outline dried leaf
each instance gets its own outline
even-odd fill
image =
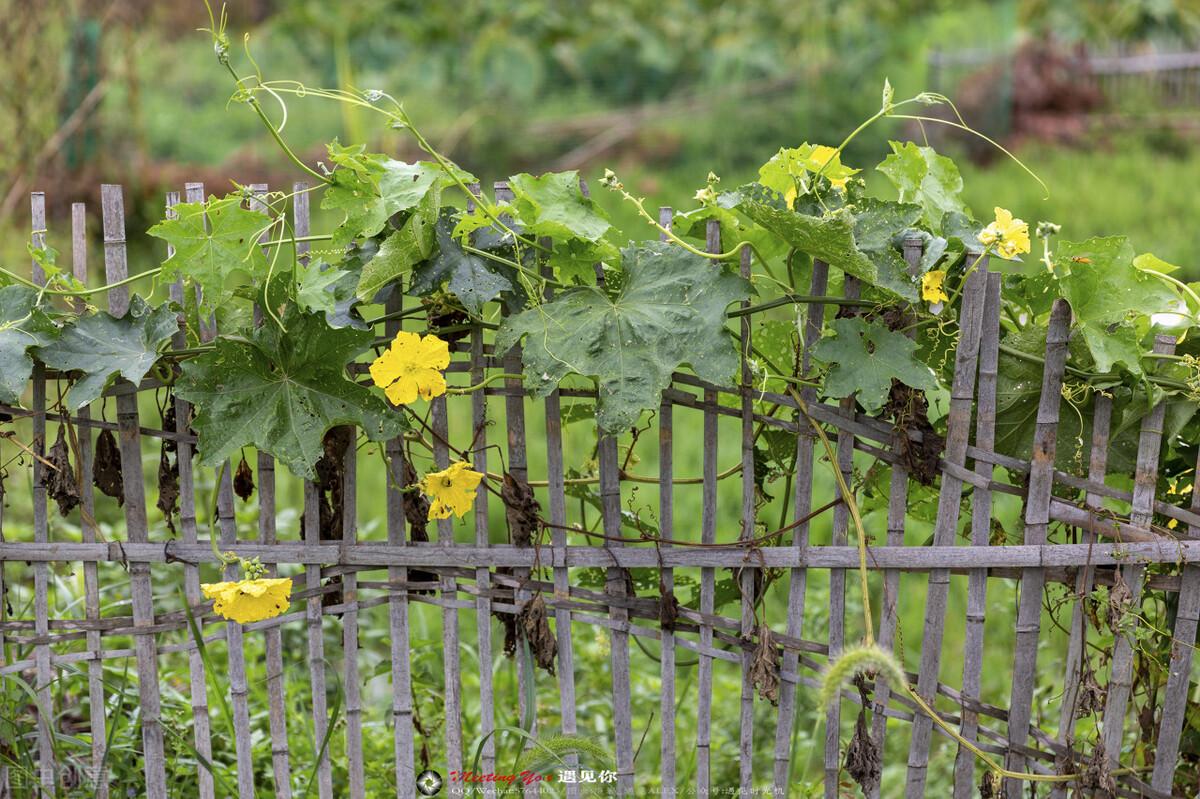
[[[1117,787],[1115,778],[1112,774],[1102,745],[1097,744],[1093,748],[1092,753],[1085,767],[1080,771],[1077,784],[1081,794],[1096,797],[1100,799],[1115,799]]]
[[[1077,693],[1075,718],[1083,718],[1103,711],[1106,701],[1106,689],[1098,683],[1090,663],[1086,663],[1080,680],[1080,686]]]
[[[48,463],[46,482],[46,488],[49,495],[58,505],[61,516],[66,517],[80,502],[80,492],[75,473],[70,460],[68,447],[65,438],[65,427],[59,426],[56,442],[45,456]]]
[[[119,506],[124,504],[124,489],[119,448],[115,438],[110,430],[104,429],[97,437],[93,463],[93,483],[103,494],[117,499]]]
[[[660,570],[659,579],[660,602],[659,607],[659,618],[662,628],[668,630],[674,629],[679,613],[680,605],[673,591],[668,591]]]
[[[773,705],[778,705],[778,692],[780,680],[780,653],[773,643],[771,630],[767,624],[763,623],[758,628],[758,642],[753,652],[750,673],[751,684],[758,690],[759,698],[769,700]]]
[[[406,519],[409,525],[411,542],[428,542],[427,526],[430,502],[421,491],[405,491],[402,495],[402,503]],[[403,473],[404,489],[418,485],[420,479],[407,457],[403,462]],[[411,582],[438,582],[438,575],[424,570],[410,569],[408,575]],[[418,594],[434,594],[433,590],[424,589],[412,592]]]
[[[510,472],[505,472],[501,490],[501,497],[505,507],[511,542],[516,546],[527,547],[532,544],[533,538],[539,527],[539,519],[540,505],[536,500],[532,489],[527,482],[515,476]]]
[[[924,486],[932,485],[938,474],[938,462],[946,440],[936,432],[928,418],[928,403],[924,392],[913,388],[897,380],[893,380],[888,400],[883,409],[883,415],[892,419],[897,435],[897,448],[901,459],[911,476]],[[920,434],[921,441],[914,440],[908,435],[915,432]]]
[[[158,472],[158,481],[159,495],[155,506],[163,513],[166,523],[173,536],[176,532],[173,518],[178,508],[178,501],[180,494],[178,456],[171,457],[169,448],[170,440],[163,438],[160,450],[160,462]]]
[[[236,495],[244,501],[248,501],[254,492],[255,486],[253,473],[248,463],[243,455],[235,471],[233,478],[233,489]]]
[[[870,692],[867,688],[867,683],[861,674],[854,679],[862,700],[855,726],[855,731],[846,751],[845,765],[848,773],[862,789],[864,795],[869,796],[879,786],[882,768],[882,754],[881,747],[871,736],[867,720],[867,708],[870,704]]]
[[[1117,567],[1114,571],[1114,582],[1109,592],[1106,621],[1110,629],[1115,635],[1119,635],[1128,623],[1128,612],[1134,601],[1133,594],[1125,580],[1121,569]]]
[[[537,665],[552,675],[555,673],[554,663],[557,655],[557,644],[556,639],[548,624],[546,607],[541,594],[537,594],[523,606],[520,612],[520,633],[529,644]]]

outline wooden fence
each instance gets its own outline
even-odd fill
[[[33,456],[10,468],[3,485],[13,492],[19,467],[32,469],[32,537],[0,542],[5,589],[32,589],[32,603],[8,609],[0,623],[4,656],[0,676],[24,678],[37,698],[36,728],[0,746],[32,748],[41,787],[4,768],[0,795],[27,796],[60,792],[68,764],[56,759],[53,685],[68,670],[87,671],[89,717],[78,723],[91,734],[94,796],[108,796],[104,662],[115,659],[135,664],[146,796],[218,795],[212,776],[200,765],[186,789],[167,782],[158,666],[163,658],[187,658],[196,762],[213,755],[208,663],[189,628],[190,613],[207,647],[228,649],[227,699],[234,720],[238,796],[290,796],[298,774],[316,770],[316,796],[365,796],[363,722],[359,642],[360,613],[387,606],[396,795],[417,796],[409,615],[416,602],[441,608],[445,762],[436,766],[443,776],[470,766],[477,740],[483,772],[497,770],[492,672],[479,669],[480,715],[464,719],[460,651],[471,646],[485,665],[497,654],[495,617],[524,618],[539,600],[552,618],[561,733],[578,733],[574,637],[582,627],[603,629],[611,638],[611,723],[616,795],[640,794],[631,706],[630,637],[657,641],[661,651],[661,783],[664,796],[693,789],[798,795],[789,779],[797,709],[815,703],[814,687],[827,661],[848,645],[846,579],[859,565],[847,504],[814,488],[824,454],[804,415],[783,418],[755,413],[758,398],[797,411],[795,399],[755,387],[744,352],[742,385],[717,386],[677,373],[657,412],[661,493],[657,539],[624,535],[622,488],[630,485],[614,436],[599,437],[597,457],[604,535],[582,545],[567,503],[561,398],[587,402],[590,392],[563,388],[544,399],[545,429],[526,429],[532,401],[514,379],[470,395],[472,429],[451,432],[447,396],[433,400],[430,426],[437,466],[448,466],[450,435],[472,442],[476,470],[494,469],[499,439],[508,472],[533,483],[549,517],[548,538],[525,546],[492,543],[486,485],[478,492],[473,541],[455,541],[450,521],[437,522],[434,542],[406,533],[404,440],[387,443],[386,539],[359,540],[355,446],[340,451],[341,538],[323,541],[321,513],[328,485],[305,483],[302,538],[277,536],[276,475],[271,457],[257,455],[258,534],[239,538],[230,470],[224,470],[216,505],[221,547],[271,565],[304,568],[290,613],[245,627],[218,619],[200,596],[201,567],[213,574],[214,552],[198,528],[189,408],[176,399],[171,429],[149,428],[139,414],[139,396],[162,388],[157,379],[111,386],[117,420],[108,422],[97,407],[66,417],[49,402],[63,376],[35,366],[29,408],[0,408],[32,431]],[[1055,470],[1056,435],[1072,311],[1059,299],[1050,318],[1033,456],[1029,462],[995,453],[1001,277],[982,265],[965,285],[932,542],[905,545],[906,508],[911,480],[903,451],[922,435],[858,412],[852,398],[831,405],[804,389],[811,417],[831,433],[839,467],[852,486],[854,453],[891,467],[886,539],[871,541],[867,562],[881,615],[876,635],[883,647],[895,647],[902,571],[926,574],[928,581],[919,670],[908,679],[953,729],[1018,772],[1088,774],[1093,782],[1129,763],[1126,748],[1133,652],[1129,636],[1117,636],[1102,694],[1097,751],[1075,736],[1083,649],[1092,645],[1083,599],[1095,584],[1125,584],[1135,605],[1150,590],[1179,595],[1169,666],[1160,694],[1152,768],[1118,772],[1119,796],[1170,797],[1189,697],[1200,593],[1200,497],[1183,509],[1155,498],[1163,406],[1142,422],[1132,492],[1105,483],[1110,405],[1097,397],[1087,478]],[[902,691],[879,680],[829,706],[822,757],[827,797],[843,795],[845,749],[840,716],[867,701],[875,744],[900,733],[908,739],[907,778],[874,787],[872,796],[925,796],[933,733],[945,732]],[[771,541],[756,540],[753,432],[758,425],[795,434],[793,524]],[[79,438],[82,495],[78,537],[50,533],[45,452],[63,424]],[[104,540],[94,520],[93,469],[96,434],[117,432],[124,485],[124,529]],[[179,535],[151,535],[142,462],[164,441],[178,449]],[[741,530],[718,530],[718,420],[740,419]],[[519,372],[519,352],[494,353],[485,330],[477,328],[455,345],[451,370],[480,383],[490,371]],[[1020,582],[1014,652],[990,649],[984,637],[990,587]],[[946,675],[942,642],[952,575],[966,575],[968,604],[961,674]],[[127,276],[121,187],[102,188],[105,273],[111,283]],[[1054,581],[1074,586],[1068,651],[1046,651],[1042,587]],[[676,735],[676,658],[682,651],[698,658],[697,737],[684,741]],[[1061,660],[1063,698],[1056,730],[1031,723],[1036,676],[1049,656]],[[755,576],[765,568],[787,571],[788,617],[768,626],[754,611]],[[50,570],[54,564],[82,565],[86,601],[66,614],[50,611]],[[757,731],[772,751],[756,750],[755,669],[764,661],[780,680],[773,729]],[[807,577],[828,571],[828,637],[811,641],[804,628]],[[1023,501],[1023,544],[993,544],[993,499],[1005,494]],[[255,636],[263,639],[269,712],[249,707],[245,651]],[[281,634],[288,628],[305,631],[308,680],[284,680]],[[701,472],[701,518],[680,520],[673,511],[677,473]],[[739,618],[714,614],[715,575],[734,568],[742,589]],[[962,747],[954,766],[954,797],[974,796],[986,770]],[[1011,695],[1007,708],[985,703],[980,696],[984,666],[1008,670]],[[738,751],[713,748],[710,722],[714,714],[740,713]],[[676,569],[700,568],[699,608],[671,602]],[[87,278],[84,208],[74,207],[72,235],[75,275]],[[713,694],[713,669],[723,661],[742,669],[739,696]],[[676,464],[672,442],[680,434],[703,437],[703,463]],[[632,594],[627,569],[657,569],[662,597]],[[270,741],[272,779],[255,786],[251,737]],[[803,336],[804,370],[828,305],[809,304]],[[327,736],[344,736],[346,784],[334,785]],[[298,762],[288,742],[313,735],[320,762]],[[604,591],[580,587],[574,578],[583,567],[606,569]],[[129,587],[100,585],[98,567],[126,565]],[[680,752],[696,749],[696,775],[683,785],[674,769]],[[311,710],[311,730],[288,729],[287,708],[300,703]],[[341,685],[344,721],[328,733],[332,681]],[[825,513],[833,517],[830,541],[811,540],[810,522]],[[710,777],[733,759],[740,764],[737,785],[715,785]],[[546,475],[529,475],[529,442],[545,447]],[[44,197],[33,196],[33,243],[45,237]],[[296,193],[295,234],[308,234],[307,193]],[[101,592],[128,590],[129,604],[101,612]],[[810,294],[826,297],[829,269],[815,263]],[[189,613],[161,605],[181,579]],[[503,436],[487,424],[489,402],[503,403]],[[129,303],[125,289],[108,291],[109,310],[120,315]],[[1039,783],[1038,793],[1063,796],[1078,783]],[[548,680],[518,657],[519,682]],[[1079,543],[1047,543],[1051,526],[1068,531]],[[1181,575],[1146,575],[1157,564],[1181,564]],[[458,622],[473,613],[477,635],[464,641]],[[1126,519],[1102,508],[1106,499],[1130,504]],[[1175,521],[1173,538],[1152,522],[1156,515]],[[904,256],[915,265],[921,242],[909,241]],[[847,275],[843,295],[855,299],[859,283]],[[745,342],[755,333],[747,314],[739,318]],[[1028,789],[1009,779],[1007,796],[1027,795]],[[342,631],[340,651],[330,648],[329,629]],[[188,184],[186,199],[202,199],[203,186]],[[719,230],[712,228],[707,248],[720,252]],[[584,786],[561,785],[571,798]]]

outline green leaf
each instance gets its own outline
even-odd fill
[[[919,301],[915,283],[906,273],[903,258],[890,246],[865,252],[857,244],[855,230],[859,221],[848,208],[820,217],[787,209],[777,195],[754,185],[742,188],[737,208],[753,221],[780,237],[791,246],[846,272],[876,287],[913,302]],[[871,210],[864,215],[864,231],[872,244],[879,242],[892,214],[891,222],[904,218],[909,212],[894,212],[868,205]]]
[[[215,466],[245,445],[270,453],[300,476],[315,479],[314,465],[323,453],[322,438],[331,427],[348,424],[362,427],[371,440],[386,440],[404,430],[403,417],[366,388],[346,378],[346,365],[373,342],[372,332],[329,328],[320,315],[289,309],[283,320],[289,332],[283,333],[277,325],[266,324],[253,330],[247,339],[219,338],[214,351],[185,362],[176,388],[179,396],[193,403],[198,413],[193,424],[198,436],[202,464]]]
[[[947,212],[966,212],[967,208],[960,196],[963,186],[962,179],[957,167],[950,158],[937,154],[933,148],[919,146],[911,142],[902,143],[894,141],[889,143],[893,151],[876,169],[887,177],[899,191],[899,200],[903,203],[917,203],[922,207],[926,224],[934,231],[940,231],[943,218]]]
[[[858,401],[868,413],[877,413],[887,400],[894,379],[920,390],[937,389],[937,379],[932,370],[915,358],[916,343],[901,333],[892,331],[882,324],[875,322],[865,322],[859,317],[835,319],[832,323],[834,337],[821,338],[814,350],[814,356],[831,366],[824,382],[823,393],[827,396],[841,398],[856,394]]]
[[[611,226],[600,209],[588,198],[582,195],[577,170],[558,173],[547,173],[537,177],[524,173],[511,176],[508,183],[514,194],[514,205],[527,233],[534,236],[547,236],[558,239],[574,237],[596,242]]]
[[[80,371],[83,375],[71,388],[66,397],[66,403],[71,410],[75,410],[99,398],[107,385],[117,375],[136,385],[145,377],[157,360],[160,347],[179,331],[176,311],[165,303],[154,309],[140,297],[134,295],[128,312],[121,319],[102,312],[78,318],[74,323],[64,328],[58,339],[36,349],[35,354],[49,367],[64,371]]]
[[[436,163],[428,162],[405,163],[379,154],[364,153],[362,146],[350,148],[341,147],[336,140],[329,145],[330,158],[338,167],[330,176],[332,183],[326,187],[321,206],[324,210],[342,210],[346,218],[333,234],[332,249],[339,250],[357,238],[368,238],[379,234],[394,214],[416,208],[430,193],[435,186],[439,189],[455,182]],[[475,177],[457,168],[454,174],[464,182],[471,182]]]
[[[18,403],[30,377],[34,362],[29,352],[31,348],[48,345],[58,336],[59,330],[50,318],[38,305],[38,291],[24,286],[11,285],[0,288],[0,402],[7,404]]]
[[[1092,238],[1082,242],[1060,241],[1055,250],[1054,271],[1062,296],[1070,302],[1073,313],[1098,369],[1106,372],[1116,363],[1124,363],[1133,373],[1140,373],[1141,337],[1150,331],[1148,324],[1135,325],[1136,318],[1178,309],[1180,301],[1176,293],[1158,279],[1134,266],[1134,250],[1124,236]]]
[[[844,185],[846,180],[861,171],[841,164],[836,148],[805,143],[795,148],[782,148],[765,164],[759,168],[759,183],[782,194],[792,191],[797,191],[798,187],[808,185],[811,175],[818,173],[833,184]]]
[[[445,285],[450,292],[454,293],[467,311],[476,316],[480,315],[484,304],[498,297],[502,292],[513,290],[513,284],[509,277],[502,273],[502,265],[466,252],[452,234],[455,223],[453,213],[443,213],[436,225],[437,255],[414,269],[411,292],[425,297]]]
[[[435,243],[435,229],[440,201],[439,192],[433,191],[428,194],[412,212],[401,228],[384,240],[375,256],[363,267],[356,290],[357,295],[363,302],[370,302],[379,290],[408,272],[418,263],[430,257]]]
[[[1004,337],[999,358],[996,394],[997,407],[996,432],[996,450],[1005,455],[1028,460],[1031,452],[1042,388],[1043,366],[1040,361],[1045,355],[1046,327],[1032,325]],[[1056,452],[1056,464],[1059,468],[1081,474],[1086,442],[1090,442],[1091,402],[1083,406],[1071,406],[1064,402],[1060,407]],[[1076,363],[1088,361],[1085,343],[1074,337],[1068,345],[1071,359]],[[1016,355],[1013,350],[1034,357],[1026,358]]]
[[[656,407],[674,369],[688,362],[701,378],[715,382],[729,381],[738,366],[737,354],[725,325],[725,311],[730,304],[748,297],[751,290],[748,282],[693,254],[662,243],[652,242],[623,251],[621,288],[611,297],[599,286],[568,289],[552,301],[506,319],[497,336],[496,349],[501,352],[526,337],[523,351],[527,386],[540,396],[548,394],[568,372],[596,378],[599,384],[598,424],[607,432],[618,432],[634,424],[641,410]]]
[[[267,265],[266,256],[257,244],[259,236],[272,222],[266,215],[243,207],[241,196],[231,195],[224,198],[210,197],[207,202],[183,203],[173,207],[177,218],[163,220],[149,229],[149,234],[162,239],[175,248],[175,254],[163,264],[162,278],[167,281],[181,277],[202,289],[201,314],[212,313],[234,295],[226,282],[236,273],[242,273],[252,280],[264,276]]]
[[[296,300],[304,309],[325,314],[326,323],[332,328],[351,327],[365,329],[366,325],[353,309],[359,300],[355,292],[360,277],[356,271],[334,267],[319,259],[302,269],[298,282]]]

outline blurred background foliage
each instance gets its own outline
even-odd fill
[[[537,0],[474,0],[451,4],[395,0],[304,0],[287,3],[251,0],[230,4],[232,30],[248,32],[255,57],[269,78],[295,79],[307,85],[382,89],[401,99],[435,144],[488,181],[521,170],[581,169],[588,178],[611,166],[651,201],[683,206],[711,168],[730,183],[745,178],[778,147],[808,141],[834,144],[875,108],[885,76],[903,97],[933,88],[953,96],[969,122],[1001,140],[1043,175],[1052,190],[1049,199],[1014,164],[975,143],[894,123],[876,126],[854,143],[845,161],[870,168],[886,150],[885,138],[928,136],[937,146],[979,161],[964,167],[968,194],[985,212],[995,203],[1011,206],[1023,218],[1062,221],[1066,237],[1128,231],[1140,247],[1185,264],[1195,243],[1182,216],[1194,203],[1175,188],[1200,172],[1195,146],[1200,66],[1124,74],[1131,57],[1191,51],[1200,31],[1200,4],[1196,0],[944,2],[879,0],[731,3],[712,0],[620,0],[596,3]],[[94,201],[100,181],[124,183],[135,231],[159,218],[163,192],[195,179],[220,192],[233,180],[283,185],[296,177],[250,113],[228,102],[232,86],[213,58],[202,2],[158,4],[147,0],[0,0],[0,58],[7,68],[0,99],[0,226],[12,235],[28,225],[27,191],[46,190],[53,222],[65,220],[71,201]],[[291,101],[285,135],[308,160],[320,161],[327,140],[362,141],[403,158],[417,155],[404,132],[381,130],[369,116],[314,100]],[[0,258],[24,258],[23,236],[5,235]],[[1091,75],[1089,58],[1113,61],[1119,74]],[[642,233],[623,208],[615,217],[635,237]]]

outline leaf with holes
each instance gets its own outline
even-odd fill
[[[388,158],[383,155],[363,152],[364,147],[343,147],[335,141],[329,148],[330,158],[338,167],[330,176],[331,184],[326,187],[321,206],[325,210],[342,210],[345,219],[333,233],[332,248],[339,251],[356,238],[368,238],[379,234],[393,215],[417,207],[435,187],[440,188],[454,182],[436,163],[424,162],[408,163]],[[460,169],[454,173],[463,182],[472,182],[474,177]]]
[[[935,232],[942,232],[943,219],[947,213],[962,213],[968,210],[960,196],[963,188],[963,182],[957,167],[950,158],[940,155],[930,147],[923,147],[910,142],[902,143],[894,141],[889,143],[893,151],[876,169],[885,175],[898,190],[900,203],[916,203],[921,206],[926,224]]]
[[[581,190],[578,172],[547,173],[539,177],[524,173],[509,177],[509,185],[514,195],[514,205],[527,233],[533,236],[547,236],[559,239],[577,238],[593,241],[600,239],[611,225],[601,211]]]
[[[59,338],[36,349],[36,356],[51,368],[83,373],[67,393],[66,403],[71,410],[76,410],[98,398],[112,379],[118,375],[134,384],[139,383],[156,363],[160,348],[179,330],[177,312],[166,303],[154,309],[140,297],[135,296],[127,313],[119,319],[102,312],[78,318],[74,323],[64,328]]]
[[[11,285],[0,288],[0,402],[7,404],[18,404],[32,372],[34,363],[29,351],[33,348],[48,345],[59,335],[59,331],[51,319],[38,305],[38,291],[24,286]]]
[[[1070,302],[1073,314],[1099,371],[1108,371],[1116,363],[1123,363],[1133,374],[1141,374],[1140,356],[1147,348],[1150,315],[1174,309],[1186,313],[1186,304],[1159,279],[1136,267],[1133,249],[1125,236],[1091,238],[1082,242],[1060,241],[1055,248],[1054,274],[1063,297]]]
[[[836,319],[831,323],[835,336],[823,338],[814,349],[814,356],[831,366],[822,388],[826,396],[840,398],[856,395],[858,401],[868,413],[877,413],[887,401],[893,378],[913,388],[927,391],[937,388],[937,379],[932,370],[915,358],[916,343],[901,333],[892,331],[882,324],[855,317]]]
[[[162,278],[168,282],[179,276],[202,289],[201,313],[206,314],[216,310],[234,295],[227,283],[239,272],[253,281],[266,275],[267,259],[257,242],[261,233],[270,226],[271,220],[265,214],[242,207],[242,199],[235,194],[223,198],[212,197],[206,202],[184,203],[173,207],[176,218],[169,218],[153,226],[148,232],[174,246],[175,252],[163,265]]]
[[[455,223],[454,216],[444,212],[436,224],[437,255],[414,268],[411,292],[421,296],[432,294],[443,286],[456,295],[466,310],[477,317],[486,303],[498,297],[502,292],[513,290],[513,283],[509,276],[503,273],[503,266],[465,251],[452,234]]]
[[[439,190],[433,190],[411,212],[401,228],[384,240],[376,254],[362,269],[356,290],[359,299],[369,303],[379,290],[406,274],[417,264],[431,256],[435,242],[435,228],[440,200]]]
[[[549,302],[506,319],[497,336],[496,350],[502,352],[523,339],[526,385],[540,396],[548,395],[569,372],[596,378],[599,384],[598,423],[607,432],[618,432],[633,424],[642,410],[655,407],[674,370],[687,362],[701,378],[715,382],[729,381],[738,367],[737,353],[725,324],[725,311],[730,304],[747,298],[751,291],[749,283],[700,257],[663,243],[649,242],[640,247],[632,246],[623,251],[621,287],[611,296],[599,287],[570,288]]]
[[[305,479],[316,479],[314,466],[323,453],[322,437],[330,428],[340,425],[359,425],[371,440],[385,440],[399,434],[405,427],[400,415],[369,390],[346,378],[346,365],[373,342],[372,332],[329,328],[321,315],[291,309],[284,317],[287,333],[270,322],[252,331],[243,339],[218,339],[215,351],[185,362],[176,395],[193,403],[197,410],[195,422],[202,464],[217,465],[243,446],[253,446],[271,454]]]
[[[866,212],[858,217],[848,207],[820,216],[788,209],[780,196],[761,186],[749,185],[739,190],[740,198],[736,208],[756,223],[769,230],[799,251],[821,260],[878,288],[910,301],[918,301],[915,282],[906,274],[904,261],[889,242],[908,225],[899,224],[913,217],[912,207],[871,201]],[[859,245],[856,235],[861,232],[868,244],[888,244],[865,252]]]

